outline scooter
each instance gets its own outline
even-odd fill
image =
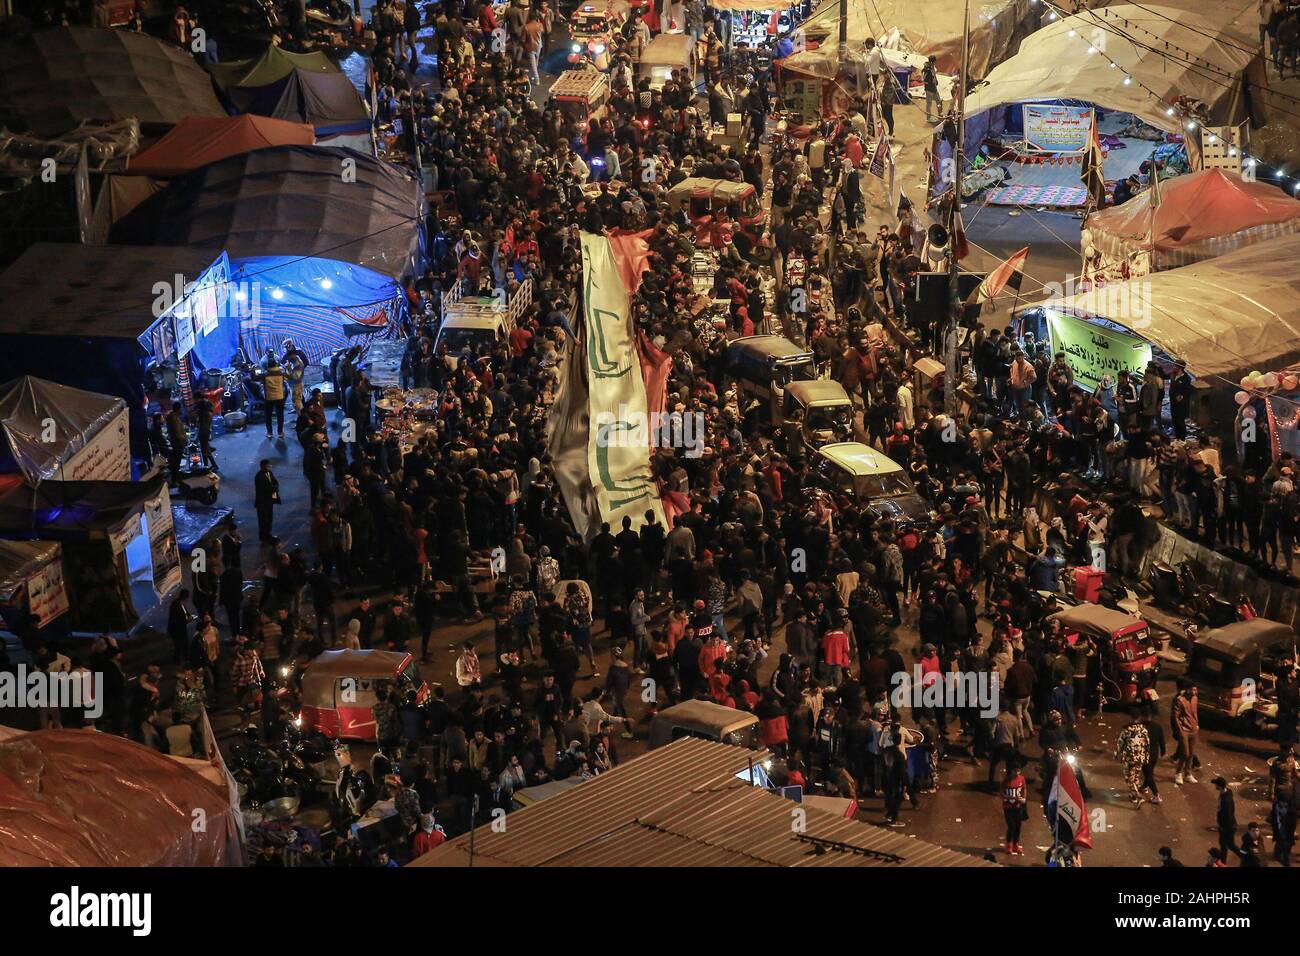
[[[177,487],[175,494],[184,499],[193,499],[202,504],[210,506],[217,502],[221,480],[220,475],[212,468],[202,465],[202,456],[196,441],[191,441],[187,448],[179,473],[174,476]]]

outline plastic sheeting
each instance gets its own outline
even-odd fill
[[[411,174],[395,166],[351,150],[322,147],[288,146],[260,150],[227,158],[175,180],[164,190],[142,203],[113,229],[114,241],[196,247],[228,252],[232,258],[260,256],[326,257],[351,262],[394,279],[419,272],[423,264],[425,200],[422,187]]]
[[[1115,111],[1132,113],[1150,125],[1171,132],[1180,129],[1180,118],[1165,112],[1178,97],[1204,102],[1208,110],[1207,121],[1217,125],[1237,124],[1247,118],[1243,81],[1249,71],[1251,81],[1267,85],[1256,49],[1257,45],[1224,37],[1221,22],[1170,7],[1125,4],[1088,11],[1053,21],[1026,38],[1015,55],[995,67],[968,98],[965,111],[969,122],[985,112],[1012,104],[1067,99],[1082,100]],[[1086,52],[1094,37],[1104,38],[1104,55]],[[1121,70],[1135,78],[1132,84],[1123,84]],[[1188,63],[1187,53],[1197,59]]]
[[[393,279],[351,263],[322,258],[254,257],[231,262],[236,284],[258,289],[256,322],[244,322],[243,341],[253,354],[261,354],[268,347],[278,348],[287,336],[315,362],[326,359],[334,350],[347,345],[353,336],[394,336],[406,311],[405,297],[399,284]]]
[[[1085,236],[1100,256],[1099,267],[1105,275],[1119,275],[1126,266],[1132,275],[1186,265],[1272,238],[1300,231],[1300,202],[1266,182],[1245,182],[1235,173],[1212,169],[1160,181],[1160,204],[1152,209],[1152,190],[1145,190],[1129,202],[1091,214],[1085,224]],[[1138,258],[1144,259],[1146,268],[1136,268]]]
[[[0,449],[0,471],[20,470],[29,481],[36,482],[58,476],[69,460],[89,445],[116,421],[121,428],[126,427],[125,402],[119,398],[72,388],[28,375],[0,387],[0,429],[5,439],[4,447]],[[103,437],[118,448],[126,449],[127,435],[111,434]],[[121,481],[130,479],[129,453],[123,450],[126,472],[117,476]],[[53,440],[47,440],[52,429]]]
[[[1084,315],[1099,315],[1127,328],[1186,362],[1190,371],[1197,376],[1218,375],[1233,382],[1254,369],[1271,369],[1300,360],[1300,272],[1295,265],[1300,259],[1300,235],[1291,235],[1264,242],[1195,264],[1105,286],[1098,290],[1047,300],[1043,305]]]
[[[144,513],[147,503],[166,490],[166,478],[156,478],[148,481],[75,481],[43,482],[38,485],[18,484],[0,493],[0,532],[8,534],[40,534],[45,537],[77,537],[119,529],[133,517]]]
[[[173,125],[186,116],[223,116],[226,112],[218,102],[210,79],[187,51],[149,36],[121,30],[80,27],[58,27],[0,43],[0,123],[44,136],[56,136],[76,127],[83,120],[113,121],[136,117],[142,125]]]
[[[188,117],[180,122],[169,133],[129,161],[127,171],[130,175],[169,178],[179,176],[225,158],[265,148],[287,145],[313,145],[316,136],[310,124],[254,115],[219,118]]]
[[[59,557],[60,547],[57,542],[31,541],[0,541],[0,603],[12,602],[16,592],[39,570]]]
[[[160,866],[179,867],[243,865],[238,806],[232,804],[229,789],[211,781],[192,767],[192,760],[182,763],[129,740],[91,730],[48,730],[0,738],[0,866]],[[193,826],[196,811],[203,811],[206,827]]]

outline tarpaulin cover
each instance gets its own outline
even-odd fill
[[[140,205],[113,228],[113,239],[121,242],[199,247],[228,252],[232,258],[269,255],[302,257],[321,256],[352,262],[392,278],[418,273],[422,264],[425,199],[421,185],[409,172],[353,150],[286,145],[233,156],[183,176]]]
[[[267,47],[258,57],[237,61],[209,65],[208,69],[217,85],[225,90],[234,87],[263,87],[283,79],[296,70],[323,74],[340,72],[339,67],[323,52],[296,53],[285,50],[281,47],[272,45]]]
[[[1085,224],[1095,238],[1100,234],[1152,243],[1162,252],[1214,239],[1227,243],[1217,254],[1236,248],[1235,235],[1265,225],[1288,225],[1293,232],[1300,217],[1300,202],[1268,182],[1246,182],[1236,173],[1215,169],[1209,169],[1169,179],[1160,179],[1160,204],[1152,210],[1153,191],[1146,190],[1122,205],[1110,207],[1089,216]]]
[[[117,174],[105,174],[93,211],[91,228],[88,243],[97,246],[106,246],[112,225],[131,211],[143,201],[165,187],[165,181],[151,178],[143,175]]]
[[[120,398],[73,388],[30,376],[25,376],[0,386],[0,428],[5,440],[0,450],[0,472],[21,471],[29,481],[36,482],[55,476],[63,465],[125,411],[125,402]],[[53,440],[47,440],[49,425],[53,425]]]
[[[1124,4],[1087,11],[1050,22],[1024,40],[1017,53],[994,68],[968,98],[965,114],[968,122],[987,111],[1007,105],[1064,98],[1085,101],[1118,112],[1129,112],[1151,125],[1170,132],[1180,129],[1180,117],[1167,115],[1166,110],[1180,96],[1203,102],[1208,109],[1207,121],[1217,125],[1236,124],[1248,118],[1242,82],[1249,70],[1252,82],[1267,83],[1259,73],[1258,43],[1248,44],[1225,35],[1220,21],[1171,7]],[[1094,37],[1104,38],[1104,56],[1086,52]],[[1123,84],[1120,70],[1132,76],[1135,82]],[[1166,46],[1177,49],[1166,56]]]
[[[1260,243],[1198,263],[1121,282],[1107,284],[1103,289],[1047,300],[1044,305],[1085,315],[1100,315],[1127,328],[1185,362],[1196,376],[1220,375],[1234,382],[1252,370],[1266,371],[1300,359],[1300,257],[1300,235],[1289,235]]]
[[[955,72],[960,66],[964,28],[962,3],[957,0],[847,0],[847,46],[851,55],[862,51],[865,38],[874,37],[886,45],[892,42],[890,35],[896,31],[902,32],[902,46],[912,45],[917,53],[936,55],[940,72]],[[969,75],[976,79],[1014,52],[1024,36],[1036,28],[1045,6],[1033,0],[996,0],[972,9]],[[842,0],[827,0],[800,26],[808,38],[822,39],[822,46],[795,54],[784,62],[784,69],[829,79],[837,75],[839,22]]]
[[[341,73],[319,74],[296,70],[283,80],[261,88],[242,88],[229,91],[228,96],[233,106],[240,111],[286,120],[310,124],[320,136],[368,132],[371,122],[369,111],[356,88],[348,77]]]
[[[17,590],[23,586],[33,574],[59,556],[60,546],[57,542],[35,541],[0,541],[0,602],[9,603]]]
[[[173,178],[228,157],[270,147],[288,145],[313,145],[316,136],[310,124],[247,114],[223,118],[187,117],[153,145],[128,161],[127,172],[132,175]]]
[[[0,866],[158,866],[183,867],[243,865],[238,806],[232,805],[229,791],[184,764],[124,738],[95,731],[65,729],[27,733],[0,739]],[[194,827],[196,810],[203,810],[207,826]]]
[[[0,42],[0,121],[9,127],[45,136],[61,135],[85,120],[113,121],[134,117],[143,125],[173,125],[186,116],[226,116],[208,77],[189,52],[149,36],[128,31],[82,27],[63,27],[33,32],[30,36]]]
[[[278,349],[284,337],[291,337],[313,362],[327,358],[334,350],[347,344],[352,335],[394,335],[407,307],[401,286],[393,279],[351,263],[325,258],[302,258],[261,256],[232,261],[235,283],[258,290],[255,322],[244,322],[244,345],[259,355],[270,345]]]
[[[161,477],[146,481],[46,481],[38,485],[18,484],[0,492],[0,534],[38,534],[46,538],[77,537],[118,528],[134,514],[143,514],[147,503],[166,488],[166,478]]]

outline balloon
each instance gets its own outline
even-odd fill
[[[1273,372],[1269,372],[1264,375],[1262,379],[1264,387],[1269,388],[1276,388],[1278,384],[1278,376]]]
[[[1250,375],[1247,375],[1242,377],[1239,383],[1243,388],[1251,388],[1253,385],[1253,381]]]
[[[1251,405],[1243,408],[1241,413],[1243,417],[1253,419],[1257,417],[1255,406]]]
[[[1287,373],[1282,376],[1281,383],[1283,389],[1289,391],[1295,391],[1300,384],[1300,379],[1295,374]]]
[[[1249,394],[1245,391],[1237,391],[1233,397],[1237,405],[1245,405],[1249,400]]]
[[[1264,373],[1258,370],[1254,370],[1249,373],[1251,378],[1258,379],[1263,378]]]

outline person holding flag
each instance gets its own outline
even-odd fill
[[[1058,759],[1056,772],[1045,808],[1048,823],[1052,830],[1054,841],[1048,852],[1047,865],[1072,866],[1080,865],[1079,851],[1092,848],[1090,827],[1084,798],[1074,771],[1075,757],[1071,754],[1064,754]]]

